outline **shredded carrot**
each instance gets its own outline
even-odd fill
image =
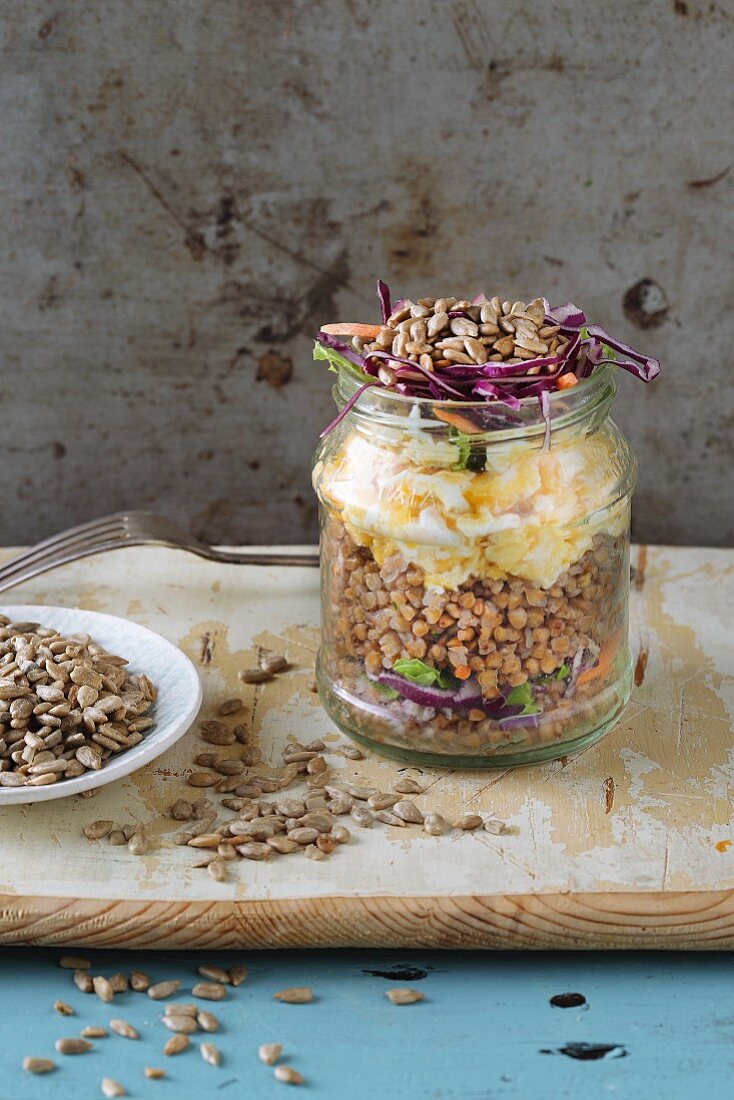
[[[579,686],[589,683],[598,678],[606,675],[610,668],[618,651],[621,638],[620,634],[615,634],[606,644],[601,650],[597,664],[581,673],[578,677],[577,684]]]
[[[340,323],[326,324],[321,326],[321,331],[334,336],[358,336],[367,339],[375,339],[379,333],[382,326],[360,323]]]
[[[578,383],[578,379],[574,373],[568,373],[558,377],[557,382],[557,389],[561,390],[575,386]]]
[[[472,670],[469,666],[465,665],[461,665],[453,669],[455,677],[460,680],[465,680],[469,678]]]
[[[478,427],[475,423],[457,413],[453,413],[434,406],[434,415],[439,419],[465,433],[470,434],[481,434],[482,428]]]

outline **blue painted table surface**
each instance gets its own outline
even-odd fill
[[[731,956],[710,954],[374,952],[362,951],[197,954],[117,951],[79,952],[92,960],[92,974],[143,969],[156,981],[176,977],[184,980],[173,1000],[188,1001],[201,962],[247,966],[249,978],[225,1000],[209,1006],[222,1022],[218,1034],[194,1036],[191,1050],[171,1058],[160,1052],[169,1033],[159,1021],[165,1003],[131,991],[106,1004],[75,989],[71,972],[58,968],[59,949],[4,948],[0,973],[3,1040],[0,1044],[0,1100],[97,1100],[104,1075],[123,1083],[130,1097],[193,1100],[205,1097],[264,1098],[303,1094],[327,1098],[415,1098],[480,1100],[621,1097],[633,1100],[687,1100],[700,1093],[708,1099],[734,1096],[734,991]],[[57,1055],[53,1041],[115,1017],[125,1019],[140,1031],[139,1042],[113,1035],[95,1042],[92,1052],[76,1056]],[[283,1060],[306,1078],[300,1092],[274,1080],[272,1070],[258,1061],[257,1048],[263,1042],[280,1042],[284,1047]],[[271,999],[275,991],[292,985],[310,985],[316,999],[309,1005],[287,1005]],[[408,985],[424,993],[425,1002],[396,1008],[384,997],[388,988]],[[59,1068],[47,1076],[33,1076],[20,1069],[24,1055],[53,1058]],[[219,1068],[206,1065],[194,1045],[204,1038],[215,1042],[223,1057]],[[565,992],[581,992],[588,1002],[584,1009],[552,1007],[550,997]],[[560,1050],[581,1051],[574,1044],[596,1044],[612,1048],[604,1057],[584,1061]],[[51,1007],[58,998],[72,1004],[77,1015],[63,1018]],[[144,1066],[163,1066],[166,1080],[144,1079]]]

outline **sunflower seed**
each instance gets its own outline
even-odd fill
[[[206,964],[198,966],[197,972],[200,976],[211,981],[223,984],[229,984],[229,974],[227,970],[215,965]]]
[[[123,830],[119,829],[112,829],[108,835],[107,839],[109,844],[113,846],[120,846],[125,845],[127,841]]]
[[[200,1053],[205,1062],[216,1067],[220,1064],[221,1058],[220,1054],[217,1048],[213,1043],[207,1042],[202,1042],[200,1045]]]
[[[423,788],[414,780],[406,777],[393,784],[393,790],[398,793],[403,794],[418,794],[423,793]]]
[[[107,836],[114,826],[114,822],[107,820],[98,820],[87,825],[84,829],[84,833],[87,839],[94,840],[101,839]]]
[[[128,843],[128,849],[131,854],[136,855],[143,855],[148,851],[149,843],[147,838],[144,834],[135,832],[131,837]]]
[[[22,1062],[22,1068],[26,1071],[35,1074],[44,1074],[52,1071],[56,1068],[55,1064],[52,1060],[44,1058],[25,1057]]]
[[[197,1021],[201,1030],[208,1033],[212,1033],[218,1031],[219,1027],[219,1023],[217,1019],[212,1013],[202,1010],[197,1016]]]
[[[315,844],[309,844],[304,849],[304,853],[308,859],[316,861],[324,861],[327,857],[327,853]]]
[[[188,1015],[184,1015],[166,1014],[162,1019],[163,1024],[171,1031],[182,1034],[190,1034],[198,1030],[198,1025],[195,1017]]]
[[[507,827],[505,823],[497,819],[490,819],[484,822],[484,829],[489,833],[495,835],[502,835],[507,831]]]
[[[373,824],[374,816],[370,810],[362,806],[353,806],[350,812],[351,817],[360,828],[369,828]]]
[[[330,833],[330,835],[340,844],[345,844],[350,840],[351,836],[349,829],[342,825],[334,825]]]
[[[240,855],[247,859],[260,861],[268,859],[272,849],[267,843],[262,843],[254,841],[237,846],[237,850]]]
[[[165,1069],[154,1067],[144,1067],[144,1074],[147,1079],[161,1079],[165,1077]]]
[[[164,1016],[174,1016],[185,1015],[195,1018],[199,1010],[199,1006],[193,1003],[183,1003],[174,1002],[167,1004],[164,1008]]]
[[[138,1032],[127,1022],[121,1019],[111,1019],[109,1022],[110,1029],[118,1035],[127,1039],[134,1040],[139,1038]]]
[[[82,1029],[80,1033],[83,1038],[91,1039],[107,1037],[108,1033],[106,1029],[98,1026],[91,1025]]]
[[[346,793],[353,798],[361,801],[365,801],[369,798],[380,793],[376,788],[366,787],[362,787],[350,784],[346,784],[345,787]],[[326,788],[328,792],[330,788]]]
[[[81,969],[74,971],[73,979],[74,983],[79,990],[84,993],[89,993],[93,992],[93,981],[91,976],[86,970]]]
[[[164,1045],[163,1050],[164,1055],[171,1056],[182,1052],[189,1047],[190,1041],[187,1035],[183,1034],[174,1034],[168,1039]]]
[[[259,1045],[258,1052],[258,1057],[264,1064],[269,1066],[274,1064],[280,1057],[283,1049],[281,1044],[277,1043],[268,1043]]]
[[[64,969],[83,970],[88,970],[91,966],[91,961],[84,957],[69,955],[64,955],[59,960],[59,966]]]
[[[374,810],[381,810],[388,809],[395,805],[400,799],[398,794],[393,795],[389,794],[380,793],[369,797],[367,801],[369,807]]]
[[[58,999],[53,1005],[54,1010],[61,1015],[66,1016],[70,1016],[75,1014],[74,1009],[67,1003]]]
[[[74,1055],[86,1052],[92,1048],[92,1044],[85,1039],[73,1037],[61,1038],[56,1040],[54,1045],[58,1053],[66,1055]]]
[[[344,745],[339,747],[337,751],[346,758],[353,760],[360,760],[364,759],[364,754],[361,749],[354,745]]]
[[[150,985],[150,980],[147,974],[141,971],[135,970],[130,974],[130,985],[134,992],[143,992],[147,991]]]
[[[306,845],[314,843],[319,834],[318,830],[314,828],[304,827],[299,827],[292,830],[288,834],[288,838],[302,845]]]
[[[288,1065],[275,1066],[274,1075],[277,1080],[283,1083],[294,1085],[299,1085],[304,1083],[304,1079],[300,1073]]]
[[[230,968],[228,972],[230,984],[235,987],[243,984],[247,977],[248,971],[243,967],[239,966],[235,966]]]
[[[206,752],[207,753],[202,753],[195,756],[194,761],[199,767],[208,768],[214,767],[218,760],[219,759],[216,753],[212,753]]]
[[[418,991],[408,988],[395,988],[387,990],[385,994],[392,1004],[397,1005],[404,1005],[416,1003],[424,1000],[424,994]]]
[[[472,831],[483,826],[483,819],[477,814],[466,813],[459,816],[452,824],[453,828],[465,831]]]
[[[200,788],[212,786],[219,782],[219,777],[214,773],[197,771],[190,774],[187,779],[187,783],[193,787]]]
[[[411,800],[403,800],[396,803],[393,808],[393,813],[404,821],[411,824],[422,824],[425,816]]]
[[[238,698],[229,698],[221,703],[218,708],[218,713],[223,716],[228,716],[237,713],[242,707],[242,700]]]
[[[147,990],[147,994],[151,999],[158,1000],[167,998],[177,991],[181,984],[181,980],[166,980],[151,985]]]
[[[201,999],[216,1001],[225,999],[227,995],[224,985],[214,982],[197,982],[192,989],[192,995]]]
[[[423,830],[430,835],[440,836],[445,834],[447,828],[447,824],[444,818],[439,813],[431,812],[425,815],[423,822]]]
[[[107,978],[103,976],[96,976],[92,979],[94,991],[100,1000],[107,1004],[114,999],[114,991]]]
[[[100,1089],[103,1096],[107,1098],[116,1098],[123,1097],[127,1095],[126,1091],[120,1083],[111,1078],[106,1077],[101,1080]]]
[[[238,677],[242,682],[250,684],[255,684],[267,681],[273,678],[273,674],[262,669],[258,668],[253,668],[238,671]]]
[[[388,810],[380,810],[375,815],[378,820],[387,825],[395,827],[406,828],[406,822]]]
[[[292,1004],[303,1004],[313,1002],[313,995],[310,987],[289,987],[273,994],[273,998],[285,1003]]]
[[[286,836],[279,835],[267,838],[266,844],[280,854],[286,855],[302,849],[302,845]]]
[[[200,731],[201,739],[208,743],[220,746],[227,746],[233,744],[236,739],[234,731],[230,730],[221,723],[215,722],[203,724]],[[204,729],[205,725],[212,728]]]
[[[110,985],[114,993],[119,993],[126,992],[129,988],[128,978],[123,973],[119,972],[109,978]]]

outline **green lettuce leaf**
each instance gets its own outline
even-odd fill
[[[399,698],[399,693],[386,685],[371,681],[373,688],[387,701],[392,701]]]
[[[537,677],[537,682],[546,683],[554,681],[562,681],[568,678],[570,674],[570,667],[567,663],[563,663],[553,674],[542,674]]]
[[[400,658],[394,665],[392,671],[413,683],[423,687],[427,687],[435,685],[442,688],[446,686],[439,671],[418,659]]]
[[[323,360],[329,362],[329,370],[338,374],[341,370],[347,370],[364,382],[363,372],[360,371],[357,366],[346,359],[337,351],[326,347],[315,341],[313,351],[313,357],[315,361]]]
[[[535,704],[531,684],[526,682],[516,687],[512,688],[506,698],[506,703],[510,705],[522,705],[523,709],[520,715],[530,715],[540,713],[540,708]]]

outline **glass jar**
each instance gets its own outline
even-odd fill
[[[496,405],[425,401],[375,387],[365,390],[319,447],[313,470],[321,517],[322,638],[317,667],[318,692],[331,719],[351,738],[383,754],[418,763],[467,767],[504,767],[553,759],[590,745],[613,726],[630,697],[632,670],[628,631],[630,501],[636,479],[636,459],[608,413],[616,391],[613,367],[605,366],[571,389],[550,394],[550,435],[536,399],[526,399],[517,413]],[[333,393],[341,408],[355,395],[360,381],[346,368],[340,373]]]

